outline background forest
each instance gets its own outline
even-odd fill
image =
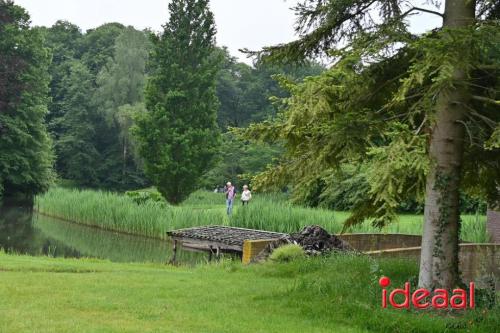
[[[47,125],[54,144],[56,159],[56,171],[59,178],[79,186],[115,190],[126,190],[150,186],[144,174],[142,165],[129,130],[133,124],[134,115],[145,111],[144,90],[148,74],[147,60],[152,47],[148,31],[141,31],[115,23],[109,23],[83,33],[76,25],[60,20],[50,28],[40,28],[45,36],[46,47],[51,50],[53,57],[49,70],[51,75],[49,112],[47,118]],[[321,73],[324,68],[318,63],[308,63],[301,66],[273,66],[256,63],[254,67],[238,61],[230,55],[225,48],[216,48],[217,56],[222,59],[217,77],[216,90],[219,101],[217,121],[222,134],[222,145],[215,167],[207,173],[200,186],[212,189],[230,179],[248,182],[248,175],[260,171],[280,154],[280,146],[261,145],[240,140],[227,132],[228,127],[244,127],[251,122],[260,121],[274,116],[277,112],[270,100],[271,96],[286,96],[285,92],[273,78],[273,74],[284,73],[292,79],[301,81],[304,77]]]
[[[50,141],[53,149],[45,149],[43,157],[36,148],[32,151],[40,158],[39,168],[46,170],[44,163],[54,164],[54,177],[31,177],[36,183],[39,179],[41,184],[31,184],[27,190],[37,193],[48,188],[47,179],[56,179],[59,184],[85,188],[124,191],[149,187],[154,184],[145,174],[145,167],[138,150],[136,140],[131,131],[138,116],[146,112],[146,85],[153,71],[150,56],[153,52],[155,36],[151,31],[142,31],[116,23],[109,23],[84,32],[77,26],[67,21],[58,21],[51,27],[29,28],[29,16],[20,21],[26,35],[33,35],[33,40],[25,41],[26,45],[32,45],[43,59],[34,59],[38,72],[30,78],[38,89],[33,91],[28,103],[49,105],[44,121],[51,140],[39,137],[35,144],[44,145]],[[290,93],[289,84],[298,84],[308,77],[313,77],[325,72],[326,67],[316,62],[304,61],[296,65],[264,62],[257,59],[252,66],[236,60],[224,47],[216,47],[213,52],[216,75],[217,125],[222,135],[213,165],[201,178],[197,187],[212,190],[230,180],[239,187],[245,183],[251,183],[253,176],[264,171],[282,157],[285,150],[283,143],[277,140],[271,144],[235,135],[234,128],[246,128],[249,124],[275,119]],[[338,210],[350,210],[364,200],[369,186],[366,166],[346,165],[341,173],[331,177],[316,178],[305,186],[285,186],[273,190],[294,192],[292,198],[298,203],[314,207],[318,206]],[[461,212],[486,212],[486,202],[462,193],[461,198]],[[400,212],[422,213],[424,204],[413,197],[398,202]],[[4,197],[9,194],[9,187],[17,191],[24,180],[16,181],[20,170],[13,170],[4,181]],[[18,140],[13,139],[6,151],[12,151],[6,165],[15,165],[9,159],[25,157],[16,155]],[[26,141],[26,146],[35,145]]]

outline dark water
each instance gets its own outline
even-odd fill
[[[37,256],[44,256],[74,258],[87,257],[105,259],[115,262],[145,262],[168,263],[172,257],[172,246],[170,242],[106,231],[63,221],[34,213],[31,207],[16,205],[2,205],[0,209],[0,248],[9,253],[27,254]],[[178,250],[177,255],[177,262],[181,264],[193,264],[204,262],[208,259],[207,254]]]

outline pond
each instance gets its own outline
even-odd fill
[[[27,254],[37,256],[44,256],[74,258],[80,258],[84,257],[105,259],[115,262],[144,262],[167,263],[172,257],[172,246],[171,242],[107,231],[61,220],[34,213],[31,207],[2,205],[0,209],[0,248],[9,253]],[[179,249],[176,258],[178,263],[192,265],[207,261],[208,257],[205,253],[192,252]]]

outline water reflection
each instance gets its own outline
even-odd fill
[[[29,203],[15,202],[8,202],[0,206],[0,246],[8,252],[23,253],[27,253],[37,255],[47,255],[55,245],[44,237],[40,237],[38,233],[33,227],[32,223],[33,211],[32,207]]]
[[[32,206],[17,203],[0,205],[0,247],[8,252],[13,253],[59,257],[71,257],[75,258],[88,257],[106,259],[116,262],[147,262],[166,263],[172,258],[172,246],[170,242],[106,231],[59,220],[33,213]],[[184,251],[180,250],[177,254],[177,261],[182,264],[193,264],[207,261],[207,254]]]
[[[106,259],[117,262],[152,262],[163,263],[168,262],[172,255],[172,245],[170,242],[112,232],[84,226],[55,219],[41,215],[35,214],[33,222],[34,227],[44,235],[59,241],[64,244],[70,246],[84,256]],[[182,251],[178,255],[179,263],[193,263],[204,261],[207,257],[197,253]]]

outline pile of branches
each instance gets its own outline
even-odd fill
[[[254,258],[253,262],[259,262],[264,260],[278,247],[289,244],[296,244],[301,246],[307,255],[320,255],[329,253],[333,251],[342,252],[353,251],[349,244],[338,237],[329,233],[324,229],[317,225],[305,226],[302,231],[292,234],[284,236],[277,240],[270,243]]]

